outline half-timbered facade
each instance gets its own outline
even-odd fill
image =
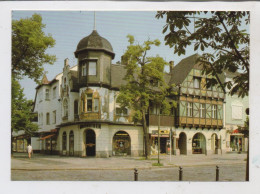
[[[169,151],[169,142],[173,142],[172,147],[174,154],[218,154],[223,152],[226,150],[225,141],[225,131],[223,128],[223,113],[225,96],[223,91],[219,87],[215,86],[208,88],[206,87],[206,83],[212,79],[212,76],[203,74],[202,67],[196,62],[197,56],[196,54],[182,60],[179,64],[171,68],[169,84],[175,84],[178,95],[173,97],[177,103],[177,107],[172,112],[171,116],[160,115],[160,130],[161,128],[160,142],[161,152],[165,152]],[[154,122],[150,118],[149,125],[153,145],[157,144],[158,134],[157,130],[158,122]],[[222,80],[224,75],[219,75]]]

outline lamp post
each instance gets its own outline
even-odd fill
[[[160,114],[161,104],[159,104],[159,111],[158,126],[158,164],[160,164]]]

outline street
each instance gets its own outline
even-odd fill
[[[13,181],[42,181],[46,180],[53,181],[134,181],[134,170],[41,170],[37,171],[19,170],[12,170],[12,174],[11,177]],[[138,170],[138,181],[179,181],[179,167],[173,167],[171,168],[159,168]],[[183,181],[216,181],[216,170],[215,166],[196,166],[192,167],[183,167]],[[224,165],[220,166],[220,177],[219,181],[245,181],[245,169],[246,169],[244,164],[237,164],[235,165]]]
[[[161,155],[161,162],[163,166],[159,167],[152,165],[158,162],[155,156],[149,160],[145,160],[141,157],[122,157],[100,158],[87,158],[65,157],[35,154],[31,160],[27,158],[26,154],[20,153],[15,153],[11,160],[11,180],[16,181],[43,181],[47,180],[54,181],[134,181],[134,168],[138,168],[138,181],[179,181],[179,167],[183,167],[183,181],[216,181],[216,165],[219,165],[219,181],[245,181],[246,163],[246,154],[234,154],[212,155],[208,156],[202,155],[180,156],[175,156],[171,158],[167,155]]]

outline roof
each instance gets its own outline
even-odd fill
[[[127,70],[125,69],[125,65],[117,64],[112,64],[111,67],[111,87],[114,88],[120,88],[121,85],[125,85],[127,83],[124,79]]]
[[[75,52],[75,56],[77,57],[78,53],[82,51],[89,50],[101,50],[107,52],[113,56],[113,59],[115,54],[114,54],[112,46],[108,40],[102,37],[98,34],[96,30],[92,30],[94,31],[88,36],[87,36],[80,40],[77,46],[77,48]]]
[[[191,70],[194,66],[196,62],[196,61],[199,56],[198,54],[195,54],[183,59],[174,67],[172,72],[171,73],[171,78],[169,84],[173,84],[178,85],[182,83],[185,79]]]
[[[202,66],[198,63],[196,63],[196,59],[197,60],[199,56],[198,54],[195,54],[183,59],[174,67],[172,72],[171,73],[170,72],[171,76],[169,84],[173,84],[177,85],[182,84],[185,79],[188,75],[190,71],[194,68],[198,69],[202,69]],[[221,82],[223,83],[225,79],[225,77],[224,73],[220,73],[222,74],[218,74],[218,76]]]

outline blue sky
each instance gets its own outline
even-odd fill
[[[155,18],[156,12],[148,11],[143,12],[125,11],[96,11],[96,28],[99,34],[111,43],[115,54],[115,59],[111,62],[114,63],[120,61],[121,57],[126,49],[128,44],[126,36],[129,34],[133,35],[138,42],[141,43],[149,38],[150,40],[159,39],[161,43],[160,47],[155,47],[151,49],[150,55],[158,55],[162,57],[167,61],[174,60],[176,65],[181,59],[185,58],[185,56],[178,56],[173,54],[173,50],[164,44],[164,36],[162,33],[163,26],[165,25],[165,21],[162,19],[159,20]],[[61,72],[63,67],[63,62],[65,58],[69,58],[69,62],[71,66],[77,64],[77,60],[74,56],[74,52],[79,41],[84,37],[89,35],[93,31],[94,21],[94,11],[45,11],[12,11],[12,19],[17,20],[21,18],[31,17],[35,13],[41,14],[44,24],[46,24],[45,33],[50,33],[56,41],[55,47],[47,50],[47,52],[56,55],[57,59],[54,65],[50,65],[46,64],[44,67],[47,72],[47,76],[50,81],[56,75]],[[37,85],[31,80],[26,78],[21,81],[22,88],[24,86],[24,93],[28,99],[34,99],[35,95],[35,88]],[[188,50],[186,56],[193,55],[192,51]]]
[[[99,34],[111,43],[115,54],[115,59],[111,62],[114,63],[120,61],[121,57],[126,49],[128,44],[126,36],[129,34],[133,35],[138,42],[142,43],[146,40],[160,39],[161,43],[160,47],[153,47],[148,55],[153,56],[158,55],[162,57],[167,61],[174,61],[175,65],[182,59],[195,53],[192,48],[186,49],[186,55],[179,56],[173,54],[174,52],[173,48],[169,48],[169,46],[165,46],[164,37],[162,33],[163,26],[165,25],[165,19],[155,19],[156,11],[144,11],[140,12],[134,11],[96,11],[96,28]],[[57,59],[54,65],[45,64],[44,68],[47,73],[47,78],[51,80],[59,73],[62,71],[65,57],[69,59],[70,66],[77,65],[77,60],[74,56],[74,52],[79,41],[84,37],[89,35],[93,31],[94,23],[94,11],[12,11],[12,19],[18,20],[21,18],[31,17],[35,13],[40,13],[46,26],[44,30],[46,34],[50,33],[56,41],[56,45],[52,48],[47,50],[48,53],[56,55]],[[37,85],[31,80],[26,78],[21,81],[22,88],[23,86],[25,95],[29,99],[34,99],[35,95],[35,88]]]

